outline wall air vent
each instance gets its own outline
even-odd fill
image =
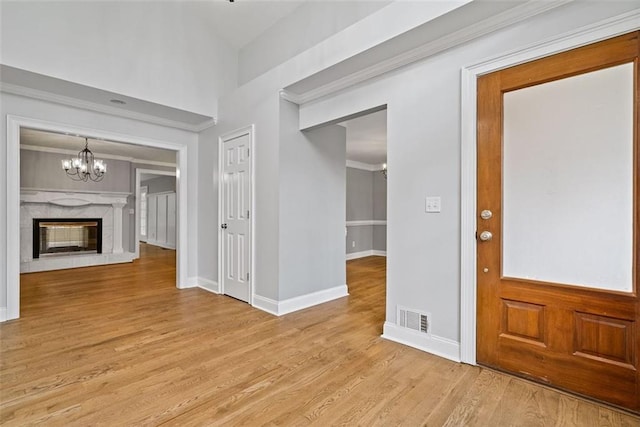
[[[397,308],[397,320],[399,326],[414,330],[421,333],[430,334],[430,320],[431,316],[429,313],[421,312],[413,309],[409,309],[399,306]]]

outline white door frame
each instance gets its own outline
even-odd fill
[[[188,249],[187,238],[189,226],[187,219],[187,193],[188,187],[187,172],[187,146],[179,143],[152,139],[60,123],[12,115],[7,115],[7,139],[6,174],[7,182],[6,225],[7,238],[6,243],[7,270],[5,277],[7,289],[7,307],[6,320],[19,318],[20,310],[20,153],[20,128],[24,127],[32,129],[61,133],[78,134],[94,139],[102,139],[176,151],[177,157],[177,198],[178,236],[176,244],[177,250],[176,271],[176,288],[188,288],[187,274],[188,258]]]
[[[223,216],[223,190],[222,186],[223,168],[223,142],[249,134],[250,142],[250,164],[251,178],[250,187],[251,191],[250,204],[250,232],[251,236],[250,241],[251,248],[250,253],[250,275],[249,286],[250,286],[248,303],[253,306],[255,291],[255,282],[256,278],[255,269],[255,228],[257,213],[255,207],[255,144],[255,125],[252,125],[226,133],[218,138],[218,168],[217,175],[214,171],[213,178],[214,188],[217,187],[218,195],[218,219],[217,224],[218,258],[217,262],[219,293],[224,294],[224,281],[222,280],[223,254],[223,234],[220,225],[220,220]]]
[[[136,202],[135,215],[135,258],[137,259],[141,256],[139,255],[140,249],[140,215],[139,217],[140,209],[140,182],[141,174],[150,174],[162,176],[172,176],[176,177],[176,171],[166,171],[150,169],[136,168],[135,189],[135,198]],[[178,206],[176,206],[176,210],[178,210]],[[177,191],[177,184],[176,189]]]
[[[462,89],[461,102],[462,106],[461,127],[461,239],[460,243],[461,253],[461,311],[460,358],[462,362],[476,365],[476,307],[477,301],[476,252],[477,248],[475,235],[477,228],[476,218],[477,184],[477,143],[476,139],[477,119],[477,78],[482,75],[589,44],[640,29],[640,9],[551,38],[513,52],[463,68],[461,78]]]

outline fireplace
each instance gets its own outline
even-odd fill
[[[68,255],[85,254],[98,254],[102,253],[102,218],[33,218],[33,258]]]

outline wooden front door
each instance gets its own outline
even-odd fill
[[[481,364],[604,401],[640,412],[640,305],[638,296],[639,232],[638,134],[640,87],[638,75],[639,33],[635,32],[479,77],[478,81],[478,252],[477,361]]]

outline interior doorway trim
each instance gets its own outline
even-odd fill
[[[135,245],[135,259],[140,258],[140,232],[141,228],[140,211],[141,202],[140,195],[141,174],[150,174],[162,176],[176,176],[176,172],[151,169],[136,168],[135,189]]]
[[[537,43],[516,51],[463,68],[461,76],[461,203],[461,313],[460,358],[462,362],[476,365],[476,311],[477,295],[476,240],[475,235],[477,228],[476,218],[477,182],[477,142],[476,138],[477,120],[477,78],[482,75],[589,44],[640,29],[638,23],[640,19],[640,9],[638,9]]]
[[[7,236],[5,249],[7,266],[5,277],[7,290],[7,307],[6,320],[19,318],[20,310],[20,251],[14,249],[20,246],[20,128],[24,127],[37,130],[61,133],[79,134],[94,139],[102,139],[176,151],[178,166],[176,170],[177,184],[178,212],[177,261],[176,287],[181,288],[188,287],[187,277],[188,253],[187,237],[188,233],[187,208],[187,191],[188,187],[187,174],[179,171],[187,171],[187,146],[176,142],[170,142],[69,125],[48,121],[12,115],[7,115],[7,146],[6,167],[7,179],[6,232]]]
[[[255,271],[256,249],[255,241],[256,229],[256,221],[257,213],[255,208],[256,204],[255,177],[255,125],[248,126],[223,134],[218,139],[218,171],[213,173],[214,188],[217,188],[218,196],[218,220],[216,225],[217,229],[218,251],[217,267],[218,293],[224,294],[224,282],[222,277],[223,255],[223,235],[220,226],[220,219],[223,218],[223,192],[222,185],[223,169],[223,146],[224,142],[230,140],[246,135],[250,137],[250,164],[251,176],[250,189],[251,193],[250,204],[250,220],[251,236],[250,243],[251,247],[250,256],[249,304],[254,307],[255,288],[256,290],[255,281],[256,276]]]

